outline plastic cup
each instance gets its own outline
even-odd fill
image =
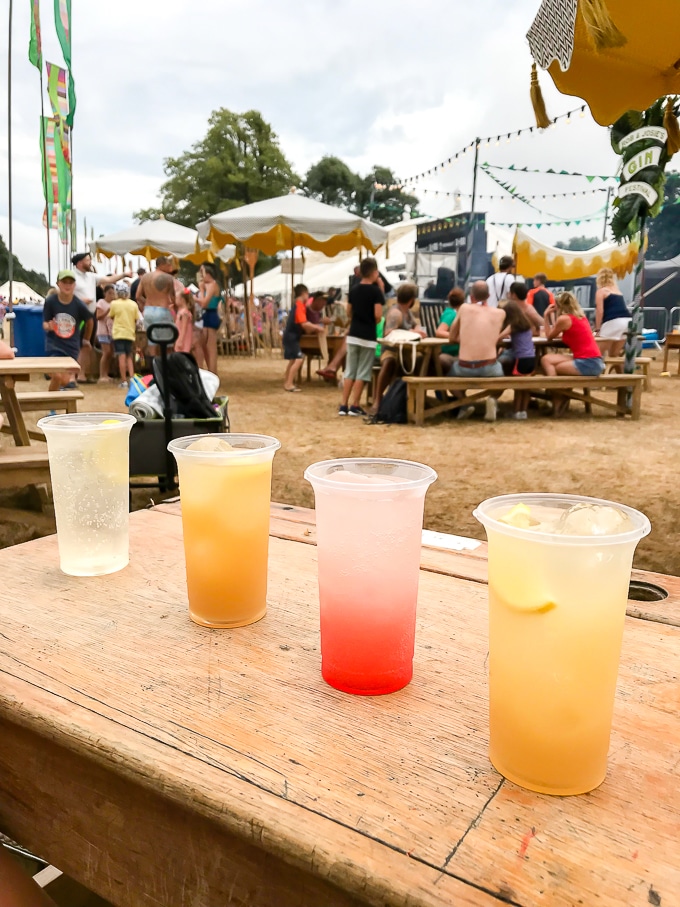
[[[305,473],[315,492],[320,606],[322,675],[326,682],[340,691],[363,695],[378,695],[394,692],[406,686],[412,678],[424,503],[428,486],[438,478],[429,466],[396,459],[341,459],[321,462],[309,467]]]
[[[69,576],[99,576],[119,571],[129,564],[129,433],[136,420],[133,416],[117,413],[76,413],[42,418],[37,424],[46,436],[55,511],[61,570]]]
[[[485,526],[488,541],[490,628],[489,633],[490,759],[501,775],[528,789],[548,794],[569,795],[584,793],[597,787],[605,779],[614,701],[633,555],[639,540],[651,531],[646,516],[628,507],[596,499],[568,495],[528,494],[489,498],[473,514]],[[578,504],[611,506],[628,515],[631,530],[614,534],[590,535],[555,534],[528,528],[518,528],[498,521],[517,504],[525,504],[535,513],[558,514]]]
[[[265,617],[266,607],[272,465],[274,455],[281,443],[272,437],[246,434],[211,434],[174,439],[168,446],[178,465],[190,618],[199,625],[214,628],[235,628],[251,624]],[[191,446],[201,439],[227,442],[232,450],[192,450]]]

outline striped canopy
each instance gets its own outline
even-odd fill
[[[300,246],[334,256],[340,252],[362,247],[374,252],[387,241],[388,232],[380,226],[344,210],[318,202],[297,194],[288,195],[266,200],[214,215],[197,226],[199,236],[211,243],[213,250],[218,249],[229,243],[239,243],[270,255]]]
[[[120,232],[101,237],[90,244],[91,254],[99,254],[109,257],[126,254],[143,256],[149,261],[162,255],[172,255],[179,259],[185,259],[199,265],[205,261],[212,261],[214,257],[208,245],[200,242],[197,231],[162,219],[149,221]]]

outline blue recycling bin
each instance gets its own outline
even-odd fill
[[[18,351],[17,355],[21,357],[41,357],[45,355],[45,335],[43,327],[43,307],[38,305],[16,305],[13,310],[15,314],[14,329],[14,345]]]

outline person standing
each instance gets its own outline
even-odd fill
[[[324,329],[322,325],[313,324],[308,320],[307,303],[309,296],[308,288],[302,283],[294,287],[295,302],[288,316],[282,339],[283,343],[283,354],[287,364],[284,376],[284,390],[288,392],[299,392],[300,388],[296,384],[296,379],[304,360],[303,354],[301,350],[300,341],[303,333],[319,333]]]
[[[360,266],[361,281],[350,290],[348,312],[350,319],[350,325],[347,337],[347,357],[341,402],[338,412],[340,416],[363,416],[367,414],[359,404],[365,383],[372,380],[372,372],[377,344],[377,332],[376,327],[382,318],[385,297],[379,283],[380,279],[377,262],[374,258],[364,258]]]
[[[222,299],[222,291],[218,281],[217,270],[213,264],[203,264],[198,272],[199,290],[195,300],[202,310],[202,343],[207,369],[217,375],[218,369],[217,335],[221,325],[220,306]]]
[[[511,284],[517,279],[513,273],[514,261],[513,256],[501,256],[499,264],[499,270],[488,278],[486,282],[489,290],[489,296],[486,305],[490,308],[497,307],[499,303],[507,299]]]
[[[93,328],[93,315],[83,301],[75,295],[76,283],[76,275],[73,270],[64,269],[57,276],[57,293],[48,295],[43,306],[43,328],[46,333],[45,348],[47,357],[68,357],[79,359],[82,345],[89,351]],[[64,387],[76,387],[75,382],[63,374],[52,374],[48,390],[56,391]],[[81,334],[80,324],[85,324]]]
[[[187,289],[179,301],[176,314],[176,324],[178,331],[178,337],[175,343],[175,352],[191,353],[193,344],[194,306],[191,290]]]
[[[599,346],[604,356],[618,357],[622,354],[625,344],[626,337],[630,324],[631,314],[627,307],[622,293],[618,286],[614,271],[609,268],[603,268],[598,273],[596,278],[597,288],[595,303],[595,328],[599,336]]]
[[[129,298],[129,291],[126,285],[118,289],[118,297],[111,305],[109,314],[113,322],[112,334],[114,351],[118,358],[121,381],[120,387],[127,388],[134,374],[134,351],[136,335],[136,326],[141,317],[137,304]]]
[[[73,254],[71,262],[74,266],[75,282],[75,295],[85,305],[92,316],[96,316],[97,296],[97,288],[115,284],[126,277],[132,277],[132,272],[125,272],[103,276],[94,272],[90,252]],[[92,364],[92,354],[91,345],[83,343],[80,351],[79,362],[81,367],[79,383],[90,383],[95,380],[88,377]],[[83,325],[79,326],[82,333]]]
[[[110,314],[110,308],[116,297],[116,288],[112,285],[107,285],[104,290],[104,298],[97,303],[96,312],[96,324],[97,338],[102,354],[100,362],[100,372],[99,383],[110,383],[109,373],[113,354],[112,330],[113,324]]]
[[[130,290],[130,299],[136,302],[137,291],[142,278],[147,272],[145,268],[141,267],[137,270],[137,276],[131,285]]]

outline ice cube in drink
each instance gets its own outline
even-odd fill
[[[568,496],[528,495],[493,499],[480,506],[476,514],[486,527],[489,543],[490,659],[490,760],[504,776],[530,789],[553,794],[577,794],[593,789],[604,780],[629,579],[635,545],[650,528],[645,516],[620,505]]]

